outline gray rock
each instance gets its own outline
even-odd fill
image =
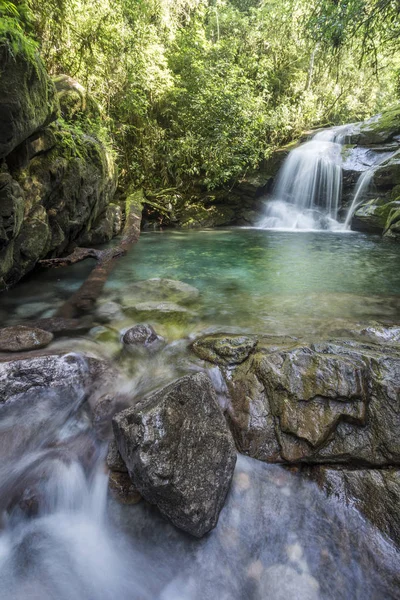
[[[88,395],[103,387],[108,380],[116,376],[110,364],[103,360],[86,356],[76,353],[62,353],[49,355],[33,356],[0,362],[0,403],[8,401],[32,390],[38,391],[59,388],[72,388],[87,389]]]
[[[52,333],[41,329],[18,325],[0,329],[0,351],[7,352],[17,352],[38,349],[45,347],[52,341],[54,337]]]
[[[163,346],[165,341],[163,337],[157,334],[151,325],[145,324],[138,324],[128,329],[123,335],[122,340],[124,346],[131,350],[140,349],[144,349],[150,352],[155,352]]]
[[[135,406],[116,415],[113,420],[114,433],[118,448],[135,486],[145,499],[158,506],[161,512],[177,526],[199,538],[215,527],[229,488],[236,460],[236,455],[232,439],[226,425],[209,378],[203,372],[180,379]]]
[[[106,462],[108,467],[111,471],[123,473],[127,473],[128,471],[119,451],[115,440],[112,440],[109,445],[108,450]]]

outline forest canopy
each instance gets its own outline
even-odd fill
[[[195,181],[210,190],[234,180],[269,156],[273,149],[293,139],[308,127],[362,120],[396,101],[400,92],[399,73],[400,0],[45,0],[14,1],[0,0],[0,37],[12,44],[15,50],[24,42],[31,51],[38,49],[51,75],[67,74],[79,80],[102,107],[104,124],[112,134],[123,183],[163,190],[182,188]]]

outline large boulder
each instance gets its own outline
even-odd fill
[[[77,245],[107,242],[122,228],[121,208],[111,204],[116,188],[117,176],[113,155],[94,133],[102,127],[96,104],[72,78],[57,78],[58,92],[48,76],[39,57],[30,46],[31,42],[27,39],[16,47],[20,49],[11,52],[9,43],[0,43],[0,58],[2,66],[0,81],[0,157],[3,161],[0,177],[0,291],[15,284],[43,258],[60,255],[71,250]],[[69,111],[65,108],[66,99],[78,94],[80,101],[79,107]],[[57,120],[59,99],[64,107],[63,119]],[[75,120],[79,114],[79,125]]]
[[[229,488],[236,460],[236,454],[231,436],[227,428],[210,380],[204,373],[198,373],[180,379],[136,405],[116,415],[113,420],[114,433],[119,451],[135,486],[142,496],[151,503],[157,505],[161,512],[177,526],[199,538],[215,527]]]
[[[55,118],[58,108],[54,86],[47,74],[39,56],[32,48],[30,52],[24,51],[21,47],[17,52],[13,49],[11,40],[0,44],[0,160],[6,156],[22,142],[40,128],[46,125]],[[26,46],[29,48],[29,41]]]
[[[384,347],[371,343],[337,341],[303,344],[289,340],[280,346],[268,339],[259,339],[257,345],[239,365],[234,359],[227,366],[226,353],[220,353],[225,335],[218,341],[214,335],[216,351],[207,358],[220,366],[229,392],[228,417],[239,450],[259,459],[274,462],[321,464],[325,463],[346,464],[361,464],[380,467],[400,464],[400,444],[397,433],[400,426],[400,346],[393,341]],[[201,340],[192,347],[196,353]]]

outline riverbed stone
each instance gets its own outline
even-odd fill
[[[138,324],[128,329],[122,336],[122,341],[125,347],[130,350],[138,350],[143,349],[150,352],[154,352],[160,349],[164,345],[165,341],[163,337],[157,334],[151,325],[147,324]]]
[[[19,352],[43,348],[49,344],[53,339],[53,334],[47,331],[40,329],[19,325],[0,329],[0,351],[5,352]]]
[[[122,298],[122,304],[127,305],[144,301],[166,301],[185,305],[194,303],[199,299],[200,293],[198,289],[182,281],[163,278],[154,278],[146,280],[139,281],[129,286],[129,288]]]
[[[97,358],[79,353],[63,352],[64,353],[29,355],[24,356],[18,355],[11,359],[8,354],[4,359],[0,358],[0,403],[10,401],[32,390],[40,391],[74,389],[87,391],[88,400],[111,381],[115,382],[117,375],[115,368],[109,363],[101,358]]]
[[[215,527],[232,479],[236,458],[233,441],[226,425],[210,380],[203,372],[183,377],[160,391],[143,400],[139,404],[116,415],[113,420],[114,433],[118,448],[135,486],[146,500],[157,505],[162,514],[179,528],[199,538]]]
[[[148,301],[129,306],[124,306],[124,310],[125,314],[132,318],[145,321],[154,321],[162,323],[167,322],[178,322],[176,323],[192,321],[197,317],[196,313],[186,308],[172,302]]]

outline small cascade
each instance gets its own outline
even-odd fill
[[[349,230],[351,225],[351,221],[354,214],[359,207],[365,200],[365,196],[372,181],[376,171],[381,166],[393,156],[394,152],[389,153],[391,154],[386,153],[368,169],[361,174],[356,182],[353,199],[347,214],[343,228],[345,230]]]
[[[279,173],[273,192],[273,200],[267,203],[267,214],[260,226],[265,229],[314,230],[329,230],[340,229],[340,225],[337,221],[337,217],[342,188],[342,146],[344,142],[347,126],[340,126],[317,132],[312,139],[290,152]]]

